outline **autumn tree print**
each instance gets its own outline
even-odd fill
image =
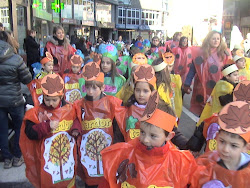
[[[60,172],[61,180],[63,180],[63,173],[62,166],[68,161],[70,153],[70,142],[68,138],[65,134],[58,134],[60,135],[56,136],[54,140],[52,141],[50,150],[49,154],[49,158],[52,164],[57,165],[55,166],[60,166]]]
[[[107,140],[104,134],[100,131],[93,131],[92,133],[88,135],[86,143],[86,154],[91,160],[96,161],[97,173],[98,174],[100,174],[100,165],[99,163],[101,159],[101,155],[100,152],[109,145]]]

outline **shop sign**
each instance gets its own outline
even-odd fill
[[[41,9],[42,7],[42,3],[38,0],[34,0],[32,6],[32,8]]]
[[[61,21],[62,24],[69,24],[80,25],[80,20],[66,18],[62,18]]]
[[[97,21],[97,27],[104,28],[115,28],[115,23],[107,22],[103,22]]]
[[[49,13],[43,10],[37,9],[33,9],[33,13],[34,17],[35,17],[49,21],[52,21],[52,14]]]
[[[95,26],[95,22],[91,20],[82,20],[82,25],[89,26]]]

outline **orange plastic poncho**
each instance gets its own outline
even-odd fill
[[[109,146],[113,143],[114,137],[113,124],[112,124],[114,117],[120,126],[125,115],[125,107],[121,106],[122,102],[121,100],[115,97],[111,96],[103,96],[100,100],[94,101],[88,101],[84,98],[80,100],[75,102],[75,107],[77,111],[77,116],[82,126],[82,135],[78,139],[78,149],[79,157],[80,161],[78,171],[78,175],[89,185],[98,185],[100,180],[103,175],[102,156],[101,158],[100,151]]]
[[[66,105],[60,108],[52,110],[48,110],[47,113],[52,115],[50,119],[59,121],[59,127],[46,137],[40,140],[31,140],[25,135],[26,120],[29,120],[37,124],[41,123],[38,118],[41,114],[45,114],[45,110],[42,106],[33,108],[26,112],[21,129],[20,140],[19,142],[26,166],[26,176],[32,184],[36,187],[45,187],[43,188],[52,187],[75,187],[76,164],[77,158],[77,153],[76,142],[74,138],[69,135],[70,130],[76,117],[75,109],[70,105]]]
[[[195,161],[193,157],[189,151],[182,151],[178,150],[169,143],[167,142],[163,147],[155,148],[151,150],[147,150],[145,146],[140,143],[138,138],[126,143],[119,143],[109,147],[105,149],[101,152],[103,160],[104,172],[104,176],[106,180],[111,188],[126,187],[138,188],[159,187],[173,187],[184,188],[187,184],[191,183],[193,173],[197,170],[197,166]],[[116,177],[118,168],[121,169],[123,160],[128,160],[128,164],[121,173],[126,173],[128,178],[121,183],[117,183],[117,179]],[[129,166],[134,166],[134,169]]]
[[[63,75],[63,79],[65,84],[64,87],[64,93],[65,101],[70,102],[68,103],[73,103],[81,98],[82,98],[80,90],[79,81],[80,78],[82,78],[82,76],[81,74],[67,73]]]
[[[236,171],[229,170],[217,164],[218,159],[219,161],[219,156],[217,151],[213,151],[215,152],[209,152],[203,155],[196,159],[198,165],[201,165],[206,167],[206,169],[205,170],[209,173],[204,173],[200,172],[199,181],[199,185],[196,187],[202,187],[202,185],[211,180],[217,180],[221,181],[224,185],[225,187],[240,188],[245,188],[249,187],[250,183],[249,175],[250,173],[250,164],[246,167],[240,170]]]
[[[199,47],[193,47],[192,50],[192,54],[194,61],[194,65],[196,70],[196,74],[194,78],[194,83],[192,96],[191,101],[190,111],[198,115],[200,115],[204,107],[206,102],[210,95],[217,81],[219,81],[222,77],[221,68],[225,65],[227,61],[232,56],[227,56],[225,53],[225,57],[223,61],[219,58],[216,51],[211,52],[211,54],[208,58],[207,60],[204,60],[202,56],[202,49]],[[228,54],[230,54],[230,52],[228,49]]]
[[[28,85],[27,83],[27,86],[31,94],[34,105],[35,106],[40,106],[38,105],[42,104],[43,100],[43,95],[41,85],[41,79],[36,79],[32,80]]]

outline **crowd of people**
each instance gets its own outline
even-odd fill
[[[86,188],[99,187],[192,187],[196,188],[229,187],[248,187],[250,183],[248,178],[250,174],[250,118],[249,90],[250,86],[250,62],[241,40],[231,52],[218,31],[212,31],[208,33],[201,46],[189,46],[188,36],[182,36],[182,32],[176,32],[171,40],[162,43],[157,36],[152,38],[152,42],[139,36],[132,44],[122,42],[122,36],[114,43],[104,41],[100,36],[94,45],[83,38],[78,38],[76,32],[69,42],[62,26],[54,26],[53,36],[49,38],[45,46],[43,58],[39,56],[39,46],[35,40],[36,32],[32,29],[25,40],[27,56],[27,66],[18,54],[12,38],[6,31],[0,31],[0,119],[2,126],[0,133],[0,146],[5,169],[26,164],[26,176],[35,187],[74,187],[77,174],[84,181]],[[187,139],[177,127],[181,117],[184,95],[192,93],[190,110],[200,118],[192,137]],[[15,131],[15,141],[13,155],[8,148],[8,114],[12,117]],[[32,97],[32,106],[25,112],[24,102],[21,91],[20,83],[27,84]],[[33,71],[33,64],[38,61],[41,66],[39,73]]]

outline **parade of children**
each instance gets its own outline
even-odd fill
[[[19,144],[25,165],[25,174],[27,179],[33,187],[40,188],[82,187],[89,188],[164,188],[246,188],[250,187],[250,123],[250,73],[249,58],[244,56],[244,48],[240,42],[229,50],[221,32],[212,30],[207,33],[200,46],[191,45],[191,37],[179,31],[166,41],[161,35],[152,34],[148,39],[143,35],[136,35],[134,42],[121,34],[114,41],[110,40],[104,41],[106,36],[99,36],[96,41],[90,41],[88,49],[84,55],[80,52],[81,44],[72,45],[66,37],[62,26],[54,26],[52,37],[48,37],[43,56],[37,64],[40,69],[34,68],[35,74],[32,81],[27,84],[31,103],[26,101],[26,108],[20,132]],[[6,161],[4,167],[16,167],[11,160]],[[2,71],[1,54],[6,53],[0,47],[0,79]],[[75,40],[84,39],[78,32],[74,32]],[[1,150],[4,141],[0,137]],[[3,101],[0,93],[0,103]]]

